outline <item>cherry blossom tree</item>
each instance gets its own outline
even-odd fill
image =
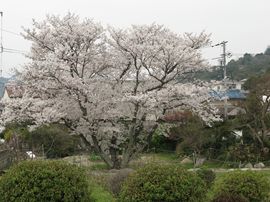
[[[31,61],[22,72],[20,77],[25,87],[25,92],[22,99],[15,99],[5,103],[5,109],[2,115],[3,122],[9,122],[15,120],[31,119],[35,125],[54,122],[61,122],[66,124],[74,133],[80,136],[87,146],[93,146],[110,168],[117,168],[126,167],[131,160],[145,148],[153,133],[163,121],[162,117],[171,110],[180,109],[188,109],[199,115],[203,119],[208,122],[215,119],[215,111],[209,106],[210,100],[207,88],[202,82],[184,83],[179,83],[179,79],[201,70],[208,68],[201,55],[200,48],[209,43],[209,36],[204,33],[197,35],[189,33],[179,35],[160,25],[152,24],[153,25],[132,26],[126,29],[116,29],[111,27],[105,30],[101,25],[88,19],[81,21],[78,16],[68,13],[65,17],[49,16],[42,22],[33,22],[33,29],[25,29],[25,38],[32,42],[30,57]]]

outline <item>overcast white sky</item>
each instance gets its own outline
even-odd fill
[[[270,43],[270,0],[41,0],[1,0],[0,5],[0,11],[4,12],[3,23],[3,29],[18,33],[22,32],[22,27],[31,27],[32,19],[43,20],[46,14],[57,14],[64,15],[69,11],[84,17],[91,18],[105,25],[109,24],[115,26],[122,27],[126,27],[132,24],[149,24],[153,22],[164,25],[174,31],[179,33],[188,32],[200,32],[204,30],[208,33],[212,34],[211,40],[216,43],[226,40],[228,43],[228,50],[236,56],[247,52],[252,53],[258,53],[263,52]],[[16,49],[25,51],[29,50],[30,44],[21,37],[7,32],[3,32],[3,46],[6,48]],[[4,75],[10,74],[10,68],[20,68],[26,61],[22,55],[13,53],[3,53],[3,69]],[[205,57],[211,59],[219,56],[221,52],[221,48],[217,47],[206,50]]]

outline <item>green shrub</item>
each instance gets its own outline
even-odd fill
[[[0,202],[27,201],[36,201],[43,202],[52,201],[62,202],[87,201],[94,201],[90,199],[90,188],[83,170],[73,165],[72,165],[57,161],[25,161],[13,167],[7,171],[7,173],[2,176],[0,180]]]
[[[261,174],[253,171],[233,171],[235,172],[230,172],[225,174],[220,181],[215,184],[215,190],[214,192],[216,196],[222,193],[229,193],[242,196],[246,198],[251,202],[255,202],[268,201],[269,190],[270,186],[267,178]]]
[[[194,173],[187,171],[182,168],[176,166],[168,165],[158,165],[150,164],[142,168],[131,174],[123,184],[119,199],[124,202],[128,201],[131,202],[139,202],[144,201],[159,202],[163,201],[170,202],[182,201],[189,202],[197,202],[203,200],[206,192],[206,186],[202,179],[200,178]]]
[[[200,170],[196,170],[198,171],[196,172],[199,177],[204,181],[208,188],[210,188],[212,185],[216,177],[215,171],[214,173],[212,170],[208,169],[198,169]]]
[[[242,196],[228,193],[221,193],[221,194],[217,196],[214,200],[211,201],[213,202],[250,202],[247,199]]]
[[[68,156],[74,155],[76,149],[78,145],[79,141],[78,137],[69,135],[69,131],[70,132],[66,126],[59,124],[52,124],[48,125],[44,125],[31,132],[30,143],[31,147],[36,148],[33,150],[37,150],[42,151],[42,147],[47,158],[60,158]]]
[[[101,161],[102,159],[99,155],[95,153],[91,153],[89,157],[89,160],[92,161]]]

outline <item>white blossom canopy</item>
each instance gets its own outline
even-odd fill
[[[14,120],[32,119],[36,125],[46,123],[62,121],[69,125],[76,133],[81,134],[93,143],[98,151],[107,154],[113,159],[112,148],[121,148],[126,151],[134,151],[143,148],[143,142],[156,127],[157,123],[166,111],[177,108],[189,108],[198,114],[207,122],[215,119],[214,111],[209,106],[209,97],[207,87],[201,82],[196,84],[192,83],[179,83],[178,79],[189,74],[209,68],[201,56],[200,48],[209,43],[209,36],[204,33],[197,35],[187,33],[183,35],[179,35],[160,25],[153,24],[151,25],[133,26],[127,29],[116,29],[111,27],[106,30],[99,24],[87,19],[80,21],[79,17],[70,13],[62,18],[58,16],[49,16],[42,22],[33,22],[34,29],[25,29],[25,38],[32,42],[31,54],[29,55],[31,62],[26,65],[20,77],[25,86],[25,93],[22,99],[16,99],[8,101],[2,116],[5,123]],[[105,162],[111,160],[104,155]],[[133,155],[129,154],[127,161]]]

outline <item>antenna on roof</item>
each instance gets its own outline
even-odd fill
[[[0,42],[0,76],[2,76],[3,62],[3,13],[4,12],[0,11],[1,23],[1,28],[0,35],[1,33]]]

